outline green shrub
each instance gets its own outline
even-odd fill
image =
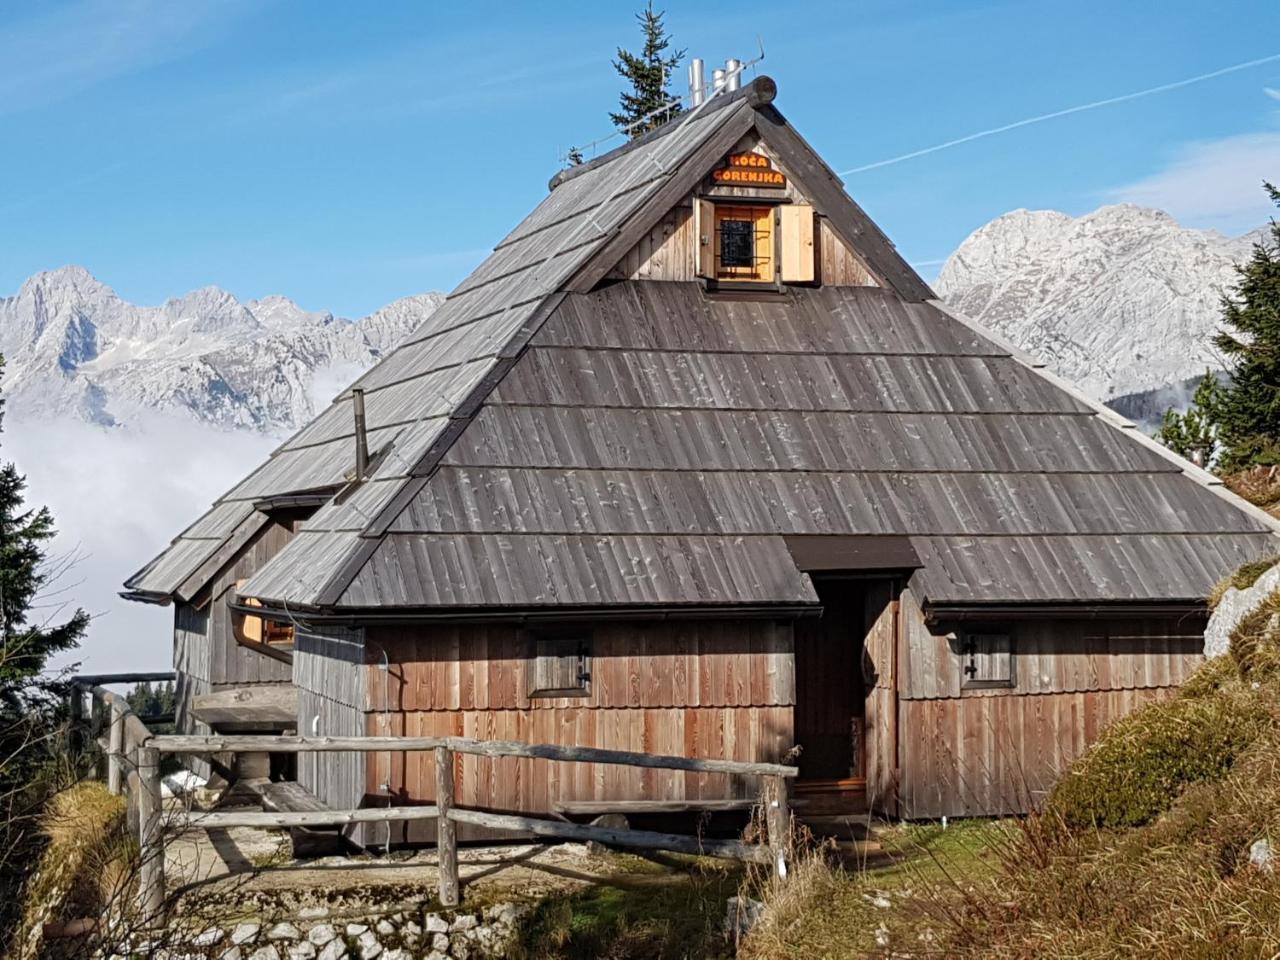
[[[1219,656],[1205,662],[1189,677],[1185,680],[1179,690],[1179,696],[1183,698],[1200,698],[1216,693],[1231,681],[1240,679],[1240,672],[1233,656]]]
[[[1169,809],[1185,787],[1196,782],[1219,779],[1226,774],[1237,757],[1269,727],[1272,718],[1257,698],[1221,690],[1204,695],[1151,704],[1116,722],[1055,786],[1048,801],[1048,809],[1070,827],[1134,827],[1147,823]]]

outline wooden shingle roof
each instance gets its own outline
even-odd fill
[[[772,85],[758,83],[555,182],[552,193],[399,349],[364,376],[372,451],[391,445],[368,480],[325,504],[241,590],[271,605],[308,610],[480,610],[496,608],[794,605],[817,603],[811,582],[794,566],[785,536],[909,537],[923,565],[915,579],[927,603],[1196,602],[1231,565],[1275,551],[1275,521],[1210,486],[1205,474],[1152,444],[1003,344],[946,311],[771,105]],[[880,287],[793,287],[771,300],[714,298],[695,282],[599,281],[629,247],[749,131],[758,132],[841,237],[864,258]],[[194,582],[190,564],[227,547],[216,536],[259,497],[341,484],[353,463],[349,391],[215,506],[207,538],[187,534],[130,582],[130,589],[168,593]]]

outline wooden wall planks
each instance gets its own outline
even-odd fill
[[[650,232],[640,239],[637,243],[607,275],[613,279],[688,281],[696,280],[695,261],[698,245],[691,204],[685,203],[668,212]]]
[[[820,218],[820,226],[818,239],[819,279],[823,284],[835,286],[857,286],[874,287],[879,285],[862,262],[831,229],[826,216]]]
[[[756,620],[597,624],[592,636],[590,696],[580,698],[529,698],[528,693],[528,634],[512,625],[483,625],[369,628],[366,646],[366,729],[370,734],[451,735],[541,743],[561,743],[701,757],[778,761],[792,745],[794,689],[790,623]],[[575,763],[459,756],[456,803],[497,810],[548,812],[560,800],[594,800],[750,797],[759,787],[749,778]],[[386,802],[385,783],[396,802],[426,802],[434,798],[434,759],[426,753],[369,754],[365,774],[370,803]],[[390,661],[387,709],[383,710],[381,654],[385,650]],[[430,827],[412,825],[402,839],[430,839]]]
[[[508,624],[369,628],[365,645],[368,686],[366,702],[369,710],[429,710],[527,709],[718,706],[791,706],[795,696],[791,626],[788,622],[744,619],[673,622],[602,622],[591,631],[589,696],[580,698],[529,698],[528,668],[533,633]],[[384,650],[390,663],[387,703],[382,701],[382,678],[372,667],[380,662]]]
[[[978,690],[962,688],[962,663],[954,633],[929,628],[911,591],[902,596],[903,614],[900,656],[902,673],[900,695],[905,699],[1023,695],[1079,691],[1169,687],[1179,685],[1202,661],[1204,619],[1192,617],[1136,619],[1025,620],[1011,624],[997,621],[997,626],[1014,637],[1015,687]]]
[[[597,709],[574,707],[534,710],[416,711],[366,714],[366,731],[371,735],[439,736],[448,735],[539,743],[560,743],[616,749],[745,760],[779,761],[792,744],[792,714],[790,706],[739,708],[631,708]],[[759,792],[758,778],[606,765],[511,758],[488,758],[458,754],[455,784],[457,805],[502,811],[551,812],[558,801],[754,798]],[[368,753],[366,761],[367,805],[421,803],[434,801],[433,755],[426,753]],[[409,839],[430,839],[429,829],[414,826]],[[388,783],[389,793],[378,788]]]
[[[1108,724],[1144,704],[1172,696],[1180,683],[1203,661],[1203,620],[1194,618],[1031,620],[998,623],[1015,638],[1015,683],[1012,688],[967,689],[962,686],[962,664],[952,634],[929,628],[910,589],[902,593],[898,656],[900,689],[898,713],[899,815],[910,818],[1020,813],[1039,802],[1057,777],[1091,744]]]
[[[897,757],[895,749],[897,738],[897,660],[895,656],[900,606],[898,585],[888,580],[868,584],[866,606],[868,620],[864,651],[871,664],[874,680],[867,692],[864,715],[866,795],[869,808],[891,817],[897,814]]]
[[[975,697],[901,701],[899,753],[901,757],[900,816],[911,819],[1020,813],[1041,801],[1054,781],[1108,724],[1144,704],[1173,696],[1176,688],[1168,687],[1046,694],[1034,696]]]
[[[205,637],[202,642],[208,652],[199,655],[207,656],[208,680],[214,688],[259,683],[282,683],[291,680],[291,665],[266,656],[241,645],[235,640],[232,623],[233,615],[226,603],[237,582],[247,578],[283,548],[293,535],[291,525],[274,522],[267,525],[246,547],[237,558],[216,576],[201,599],[207,596]]]

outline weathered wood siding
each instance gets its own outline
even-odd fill
[[[209,735],[213,730],[190,714],[194,696],[211,691],[207,635],[209,617],[207,606],[199,609],[188,603],[175,603],[174,652],[174,668],[177,675],[175,686],[175,724],[178,732],[199,735]],[[211,772],[209,764],[204,758],[193,756],[187,759],[187,765],[197,774],[207,779]]]
[[[828,218],[824,216],[820,218],[820,226],[818,240],[818,251],[819,263],[818,276],[821,283],[834,286],[863,286],[874,287],[878,285],[867,269],[857,257],[831,229]]]
[[[613,279],[687,281],[696,280],[695,270],[698,241],[695,231],[691,203],[687,202],[666,214],[657,225],[638,242],[608,274]]]
[[[864,655],[869,659],[870,677],[864,709],[866,799],[870,809],[892,817],[897,814],[897,760],[895,748],[897,733],[896,659],[894,655],[897,636],[899,611],[898,584],[889,581],[871,583],[867,589],[867,631],[864,643]]]
[[[245,579],[281,549],[293,535],[292,525],[271,522],[249,543],[235,560],[224,568],[193,603],[176,603],[175,608],[174,635],[174,667],[177,674],[177,731],[189,734],[206,734],[213,731],[189,714],[193,696],[220,688],[262,683],[288,683],[291,678],[291,666],[237,644],[232,627],[232,613],[225,603],[238,580]],[[209,775],[208,764],[194,757],[191,768],[204,777]]]
[[[1202,661],[1204,620],[1198,618],[1104,619],[1002,621],[991,626],[1013,637],[1015,680],[1012,687],[970,689],[963,687],[962,658],[956,633],[928,627],[911,591],[903,591],[900,604],[898,746],[900,814],[909,818],[1001,814],[1024,811],[1039,801],[1060,773],[1114,720],[1150,701],[1166,698]]]
[[[1056,779],[1110,723],[1144,704],[1174,695],[1176,688],[1164,687],[1014,696],[979,696],[956,699],[900,700],[901,815],[910,819],[1020,813],[1041,801]]]
[[[578,698],[531,698],[528,693],[530,634],[516,626],[498,625],[369,628],[366,646],[366,728],[370,734],[463,736],[578,745],[703,757],[777,761],[792,744],[794,693],[791,624],[759,620],[597,624],[591,636],[590,695]],[[516,811],[549,812],[557,801],[749,797],[758,791],[752,778],[510,758],[494,759],[459,757],[455,801],[461,805]],[[433,756],[410,754],[370,754],[366,780],[373,795],[384,782],[398,802],[429,802],[434,796]],[[380,664],[383,650],[391,664],[384,678]]]
[[[362,632],[333,628],[323,631],[296,631],[293,664],[293,680],[299,695],[299,733],[310,736],[365,736],[366,681]],[[299,754],[297,758],[297,781],[335,809],[352,809],[360,806],[366,792],[364,757],[357,753],[320,752]]]
[[[210,680],[214,687],[290,682],[292,672],[290,665],[252,650],[238,643],[233,633],[232,612],[226,604],[238,581],[245,580],[283,548],[293,535],[292,526],[281,523],[271,523],[249,544],[236,560],[221,571],[209,586],[209,642]]]

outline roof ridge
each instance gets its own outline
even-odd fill
[[[557,172],[549,181],[548,187],[552,192],[560,185],[585,173],[605,165],[622,156],[669,134],[676,124],[667,122],[637,138],[631,140],[593,159]],[[748,100],[754,108],[760,108],[772,102],[777,96],[777,83],[767,75],[760,75],[736,91],[714,95],[708,103],[702,115],[714,112],[744,99]]]
[[[1129,438],[1179,467],[1182,474],[1217,497],[1225,500],[1269,529],[1273,535],[1280,537],[1280,520],[1231,491],[1219,477],[1188,460],[1142,432],[1136,424],[1085,393],[1072,383],[1050,370],[1045,362],[1016,346],[974,320],[955,310],[940,299],[925,301],[950,318],[1008,351],[1012,359],[1093,410],[1100,419]]]

